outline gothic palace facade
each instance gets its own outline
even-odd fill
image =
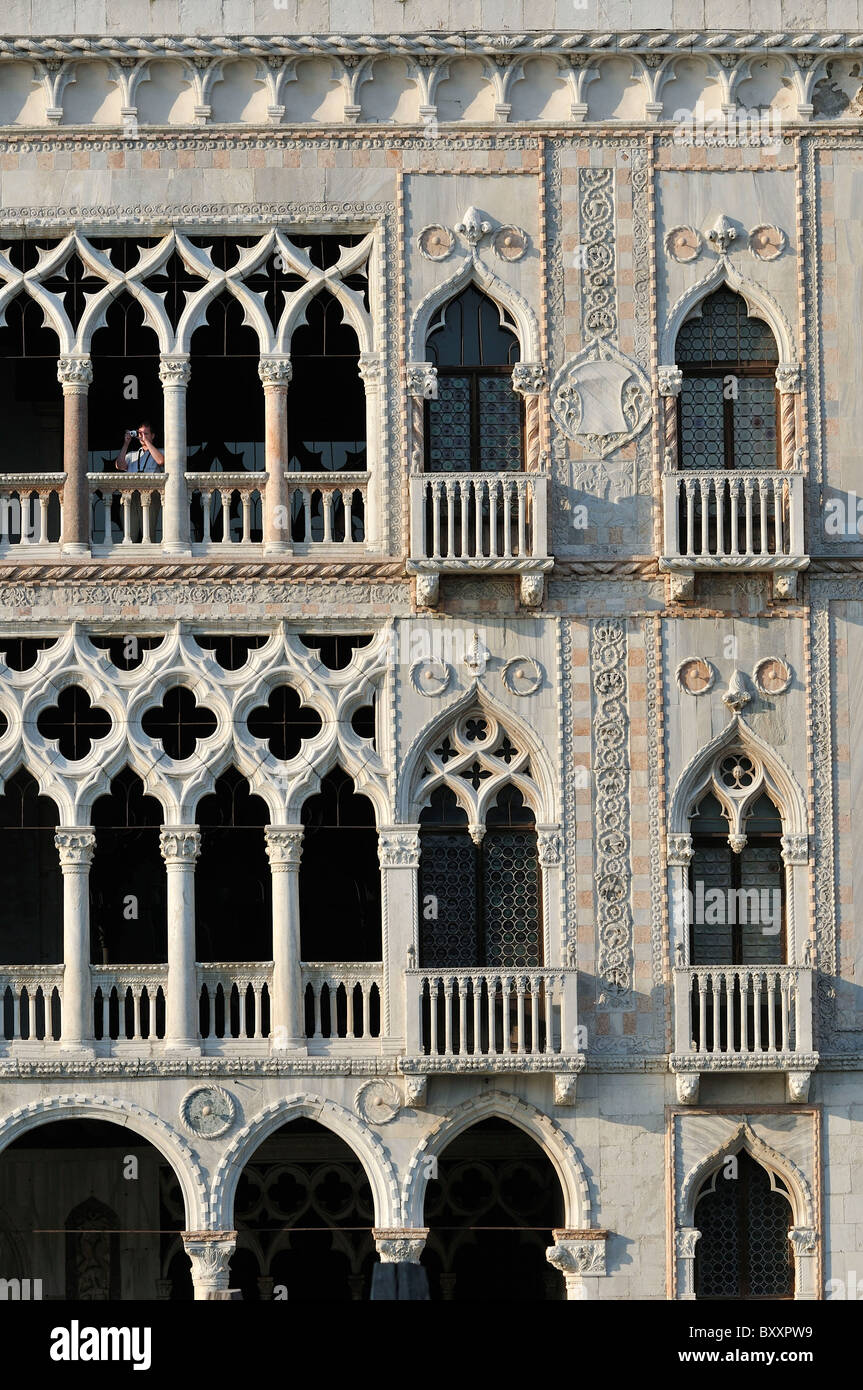
[[[626,4],[609,31],[589,4],[475,0],[467,33],[438,0],[192,4],[180,31],[168,0],[137,6],[72,5],[11,4],[0,59],[0,1271],[6,1295],[49,1299],[336,1298],[664,1300],[839,1297],[855,1273],[863,1226],[863,926],[862,830],[863,498],[863,39],[853,2],[835,31],[784,16],[769,30],[748,3],[705,6]]]

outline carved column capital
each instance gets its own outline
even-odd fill
[[[409,395],[423,399],[436,400],[438,393],[438,382],[437,369],[433,364],[426,362],[408,364],[406,368],[406,387]]]
[[[64,394],[85,394],[93,380],[93,367],[90,357],[86,355],[64,356],[59,358],[57,369],[57,379],[63,385]]]
[[[55,831],[54,843],[59,853],[60,862],[62,870],[90,867],[96,842],[95,834],[91,827],[61,827]]]
[[[798,364],[790,363],[780,363],[776,369],[775,376],[777,389],[782,395],[799,393],[801,387],[801,369]]]
[[[299,868],[301,862],[304,828],[301,824],[290,826],[265,826],[265,849],[273,872]]]
[[[380,827],[378,841],[378,855],[381,868],[401,868],[418,869],[420,861],[420,841],[418,825],[394,827]]]
[[[200,1232],[184,1232],[182,1236],[184,1248],[192,1264],[192,1274],[196,1299],[206,1299],[214,1293],[229,1289],[229,1264],[236,1247],[237,1231],[223,1231],[213,1232],[205,1231]]]
[[[682,1227],[675,1230],[675,1250],[678,1258],[690,1260],[695,1257],[697,1243],[701,1236],[701,1231],[694,1227]]]
[[[358,366],[359,374],[367,391],[370,387],[377,388],[383,383],[383,366],[380,353],[361,353]]]
[[[669,866],[688,867],[693,857],[692,835],[688,833],[676,833],[668,835],[667,846],[667,862]]]
[[[554,1245],[546,1248],[546,1260],[565,1275],[606,1276],[606,1231],[581,1231],[553,1230]]]
[[[193,865],[197,860],[201,846],[201,836],[197,826],[162,826],[160,833],[160,849],[167,865]]]
[[[518,362],[513,365],[512,376],[512,390],[524,395],[536,395],[545,390],[547,384],[545,366],[542,362]]]
[[[258,368],[259,376],[265,388],[269,386],[288,386],[292,379],[293,370],[291,360],[289,356],[260,357]]]
[[[537,827],[537,846],[539,862],[542,867],[551,867],[561,865],[563,857],[563,848],[562,835],[559,827]]]
[[[160,380],[164,387],[184,387],[189,383],[191,372],[191,365],[188,356],[180,356],[162,355],[160,359],[159,374]]]
[[[787,865],[807,865],[809,858],[809,843],[807,833],[800,834],[790,834],[781,836],[781,845],[783,862]]]
[[[675,397],[681,395],[683,376],[681,369],[675,364],[657,366],[657,385],[659,394],[664,397]]]
[[[429,1232],[429,1228],[374,1228],[373,1232],[376,1248],[382,1263],[396,1263],[419,1264]]]
[[[818,1233],[814,1228],[800,1227],[791,1227],[788,1232],[788,1238],[792,1245],[795,1257],[811,1257],[817,1253]]]

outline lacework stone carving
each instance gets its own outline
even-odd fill
[[[618,325],[616,298],[616,255],[614,233],[614,170],[585,168],[579,170],[579,209],[581,242],[586,248],[587,270],[582,274],[581,295],[583,333],[585,338],[616,336]]]
[[[595,830],[595,905],[598,939],[599,1004],[612,1007],[628,1007],[632,985],[632,939],[630,838],[628,814],[630,778],[629,774],[626,660],[628,644],[623,620],[601,619],[591,626],[591,667],[594,696]]]

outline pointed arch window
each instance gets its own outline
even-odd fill
[[[490,472],[519,471],[523,466],[523,399],[512,389],[512,368],[520,359],[520,346],[513,318],[471,284],[442,308],[430,327],[427,340],[427,357],[437,368],[438,396],[426,403],[426,470],[437,472]]]
[[[724,470],[777,467],[778,456],[778,397],[775,374],[779,359],[776,342],[768,325],[761,319],[750,317],[745,299],[724,286],[697,305],[678,333],[675,358],[683,376],[678,405],[678,435],[680,442],[680,463],[683,468]]]
[[[736,1155],[736,1176],[727,1177],[724,1164],[718,1167],[703,1184],[695,1205],[695,1222],[701,1233],[696,1247],[695,1268],[696,1299],[703,1300],[793,1299],[795,1279],[792,1245],[788,1238],[793,1216],[789,1191],[779,1175],[767,1171],[744,1150]]]
[[[714,792],[706,793],[691,820],[693,855],[689,871],[690,911],[690,962],[694,965],[779,965],[786,959],[785,902],[785,872],[782,854],[782,824],[780,814],[766,792],[762,792],[742,817],[742,834],[729,836],[729,817]],[[720,761],[719,775],[755,780],[756,770],[746,755],[735,754]]]
[[[433,792],[420,818],[420,891],[423,907],[420,924],[420,965],[438,968],[469,968],[481,966],[531,968],[542,964],[542,925],[540,879],[535,820],[520,791],[508,784],[500,789],[495,804],[488,808],[484,827],[468,827],[468,817],[451,789],[444,785]],[[477,761],[475,776],[481,777],[484,770]]]

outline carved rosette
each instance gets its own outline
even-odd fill
[[[381,868],[386,869],[402,868],[415,869],[419,868],[420,858],[420,841],[418,828],[407,828],[389,829],[384,827],[379,831],[378,844],[378,855]]]
[[[194,865],[200,852],[201,844],[201,836],[197,827],[165,827],[160,830],[160,849],[166,864]]]
[[[280,827],[266,826],[265,831],[265,849],[273,872],[299,869],[302,854],[303,834],[303,827]]]
[[[402,1107],[402,1094],[393,1082],[384,1078],[379,1078],[362,1083],[356,1093],[353,1105],[357,1113],[365,1123],[375,1126],[388,1125],[397,1118]]]
[[[82,828],[59,827],[55,833],[54,842],[59,854],[61,870],[88,868],[92,860],[96,842],[95,834],[90,827]]]
[[[560,1232],[555,1232],[555,1245],[546,1248],[546,1258],[549,1264],[566,1275],[601,1277],[606,1275],[606,1256],[605,1233],[599,1233],[593,1238],[565,1238]]]
[[[196,1298],[206,1298],[207,1294],[228,1289],[230,1274],[229,1264],[236,1247],[237,1231],[204,1232],[184,1232],[182,1237],[184,1248],[192,1264],[192,1272]]]
[[[265,388],[269,386],[288,386],[292,379],[293,368],[290,358],[286,357],[262,357],[259,361],[259,376]]]
[[[57,378],[64,388],[78,388],[85,392],[93,380],[93,366],[89,356],[59,357],[57,369]]]
[[[669,866],[688,867],[693,857],[693,848],[691,835],[687,833],[676,833],[668,835],[667,850],[667,861]]]
[[[547,382],[544,363],[519,362],[514,364],[512,374],[512,390],[525,395],[533,395],[538,394],[545,390]]]
[[[178,388],[187,386],[191,375],[191,366],[188,356],[161,356],[160,361],[159,374],[160,380],[165,388]]]
[[[406,368],[406,388],[409,395],[423,399],[436,400],[438,393],[438,382],[437,369],[433,364],[426,362],[408,364]]]
[[[428,1228],[374,1228],[373,1232],[376,1248],[382,1263],[396,1263],[419,1264],[429,1232]]]
[[[516,657],[508,660],[502,668],[501,675],[504,684],[511,694],[518,696],[528,696],[537,692],[542,686],[544,675],[543,667],[533,657]]]
[[[664,397],[675,397],[681,395],[683,376],[681,369],[676,365],[660,365],[657,369],[657,385],[658,393]]]
[[[680,1227],[675,1232],[675,1248],[678,1258],[687,1259],[694,1259],[695,1257],[697,1243],[701,1236],[701,1231],[694,1227]]]
[[[450,254],[456,241],[451,230],[443,224],[432,224],[423,228],[417,236],[417,245],[421,255],[429,261],[436,262],[446,259]]]

